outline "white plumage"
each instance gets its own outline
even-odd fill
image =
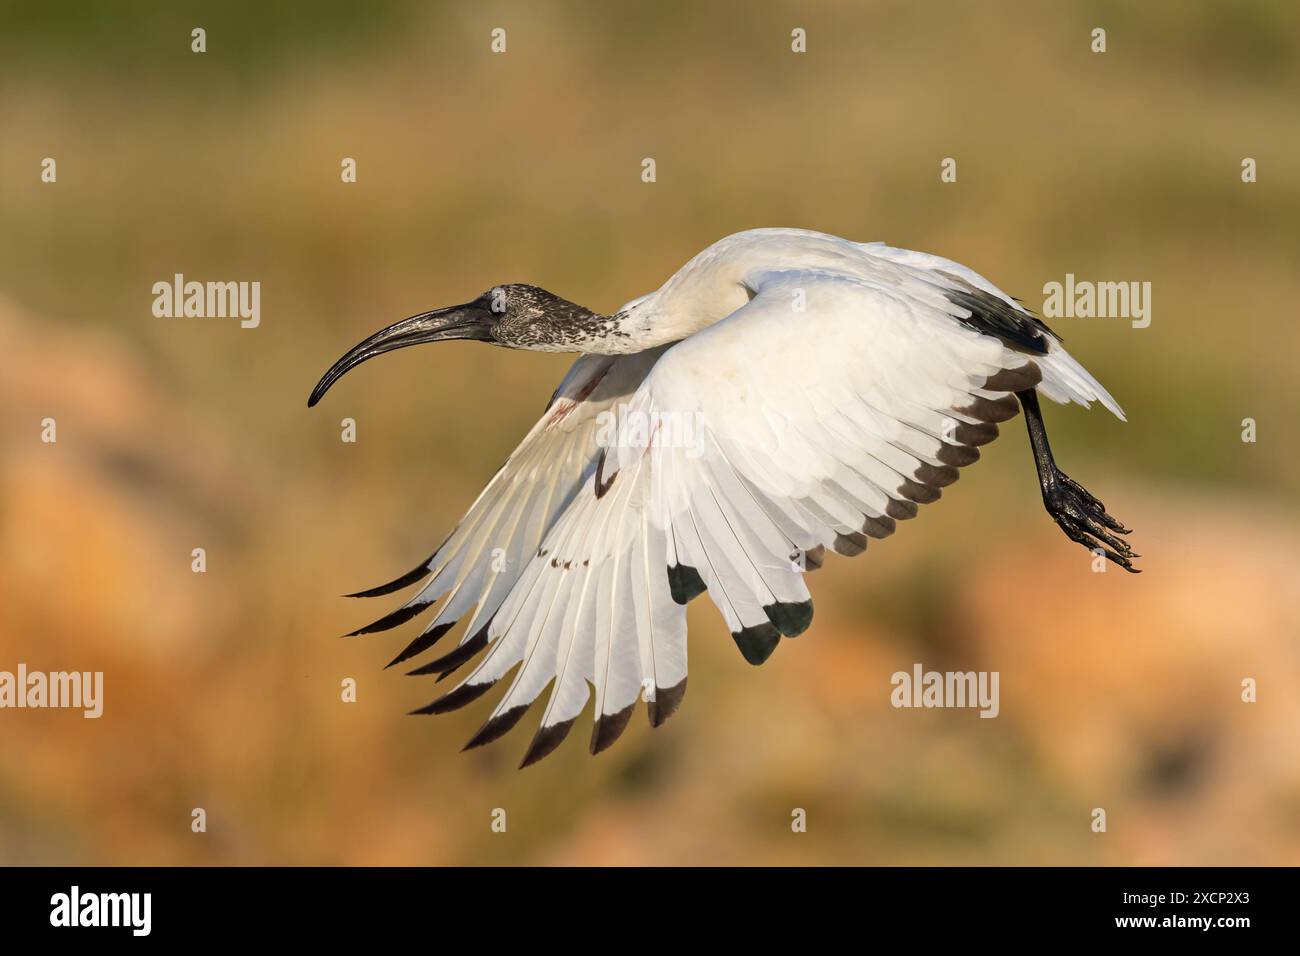
[[[441,712],[473,699],[512,673],[507,688],[472,745],[484,744],[505,732],[551,686],[525,765],[553,750],[595,693],[594,753],[618,737],[640,695],[648,701],[652,724],[661,723],[682,700],[687,676],[686,600],[705,588],[747,659],[756,664],[810,623],[813,608],[803,575],[821,564],[826,550],[856,555],[936,498],[1018,409],[1034,390],[1057,402],[1100,403],[1122,419],[1119,405],[1042,324],[982,276],[941,257],[799,230],[763,228],[729,236],[700,253],[654,293],[635,300],[612,317],[541,307],[521,293],[526,333],[507,302],[475,337],[518,348],[583,350],[543,415],[436,553],[412,573],[366,596],[428,579],[405,606],[358,634],[396,625],[441,598],[445,603],[398,661],[422,651],[462,618],[467,624],[458,649],[412,672],[447,675],[482,650],[482,657],[453,690],[420,712]],[[1114,534],[1127,531],[1052,464],[1044,432],[1039,466],[1049,510],[1074,540],[1080,524],[1088,539],[1126,567],[1133,554]],[[330,371],[313,400],[346,368],[394,345],[374,348],[375,336]]]

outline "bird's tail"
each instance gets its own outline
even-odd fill
[[[1042,372],[1042,379],[1038,386],[1038,391],[1051,400],[1064,404],[1073,402],[1088,408],[1093,401],[1098,401],[1122,421],[1126,421],[1126,416],[1118,403],[1102,385],[1075,359],[1071,356],[1059,342],[1052,339],[1047,355],[1033,359]]]

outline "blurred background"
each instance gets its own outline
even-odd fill
[[[809,864],[1279,864],[1300,862],[1300,464],[1296,367],[1300,199],[1300,8],[1288,2],[1002,3],[21,3],[5,1],[0,22],[0,670],[103,670],[106,714],[0,710],[0,863],[100,864]],[[651,290],[708,243],[740,229],[781,224],[930,251],[967,264],[1040,311],[1046,281],[1151,281],[1151,327],[1116,319],[1056,319],[1051,324],[1128,410],[1128,425],[1098,410],[1046,409],[1060,463],[1132,527],[1144,574],[1100,573],[1044,514],[1020,421],[921,519],[857,560],[831,559],[813,582],[816,622],[759,669],[744,663],[708,601],[691,605],[691,691],[678,715],[653,733],[639,715],[616,748],[590,758],[585,718],[556,755],[518,773],[530,722],[487,750],[457,752],[493,706],[489,698],[442,718],[405,716],[434,697],[431,681],[381,669],[414,630],[338,640],[395,605],[337,596],[393,578],[433,550],[539,413],[570,360],[459,343],[396,353],[353,373],[310,413],[304,399],[322,371],[355,342],[388,322],[513,280],[534,283],[602,311]],[[889,676],[913,666],[1001,672],[1001,715],[891,708]],[[261,327],[244,331],[234,319],[155,319],[151,286],[180,272],[189,279],[261,281]],[[940,184],[941,158],[958,159],[958,182]],[[1240,181],[1244,157],[1258,160],[1258,184]],[[507,30],[506,54],[489,52],[492,28]],[[1090,52],[1092,28],[1107,29],[1107,53]],[[342,158],[357,159],[357,183],[340,182]],[[807,54],[791,53],[792,28],[807,30]],[[807,834],[790,832],[794,807],[808,811]],[[356,444],[340,441],[341,418],[357,420]],[[40,182],[43,158],[57,159],[57,183]],[[207,53],[190,52],[192,28],[206,29]],[[494,807],[508,811],[507,833],[490,832]],[[207,549],[207,573],[190,571],[194,547]],[[190,832],[194,807],[207,810],[207,833]],[[45,417],[57,420],[57,444],[39,440]],[[339,700],[345,677],[358,681],[357,703]],[[1246,677],[1258,680],[1258,703],[1240,701]],[[657,183],[640,181],[644,157],[657,160]],[[1090,831],[1095,807],[1108,811],[1107,833]],[[1242,442],[1243,418],[1258,421],[1258,442]]]

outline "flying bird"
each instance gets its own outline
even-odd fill
[[[827,551],[856,556],[933,502],[1023,408],[1045,508],[1069,538],[1134,572],[1126,528],[1053,460],[1038,399],[1102,405],[1123,420],[1121,407],[1045,324],[975,271],[935,255],[779,227],[738,232],[700,252],[658,289],[605,316],[529,284],[503,284],[464,304],[422,313],[393,324],[359,343],[326,372],[307,400],[312,407],[343,374],[376,355],[422,343],[462,339],[533,351],[580,353],[542,415],[444,542],[412,572],[351,597],[379,597],[424,582],[406,603],[353,635],[389,630],[442,602],[423,629],[388,666],[426,652],[463,618],[467,622],[457,647],[408,673],[445,678],[480,657],[455,687],[414,714],[444,713],[477,699],[514,670],[513,680],[466,749],[492,742],[511,729],[549,685],[551,691],[521,768],[543,758],[561,744],[594,692],[593,754],[604,750],[622,734],[640,697],[657,727],[682,703],[687,681],[687,602],[707,591],[748,663],[762,664],[782,641],[808,629],[814,612],[804,576],[822,565]]]

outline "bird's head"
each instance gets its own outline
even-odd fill
[[[377,332],[356,345],[338,360],[323,376],[310,395],[307,406],[314,406],[331,386],[349,370],[373,357],[401,348],[425,343],[457,339],[481,341],[512,348],[557,352],[587,351],[586,346],[618,333],[615,319],[602,316],[535,286],[524,284],[506,284],[491,288],[469,303],[428,311],[399,321]]]

